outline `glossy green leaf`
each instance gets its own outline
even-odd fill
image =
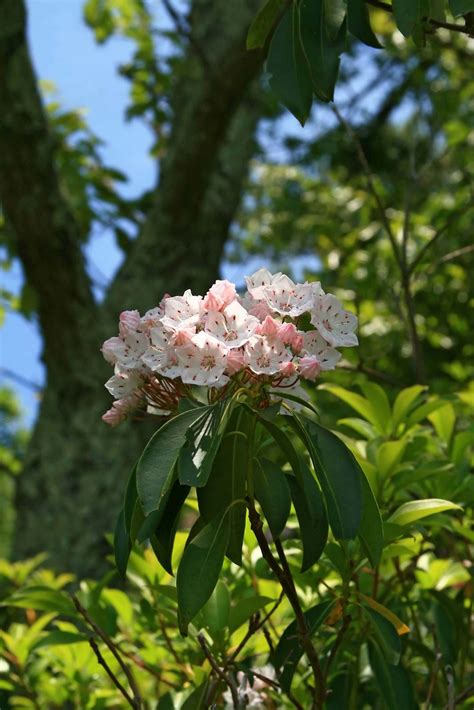
[[[372,566],[375,567],[379,564],[384,544],[384,534],[383,525],[378,505],[370,485],[362,470],[360,470],[360,477],[362,489],[363,501],[363,511],[358,533],[359,538]]]
[[[434,514],[448,510],[461,510],[460,506],[447,500],[439,499],[423,499],[408,502],[402,505],[388,518],[388,522],[396,524],[400,526],[408,525],[421,519]]]
[[[90,640],[87,635],[59,630],[54,630],[41,638],[33,644],[32,649],[37,650],[41,648],[60,645],[68,645],[87,642]]]
[[[265,596],[258,595],[240,599],[236,604],[231,607],[229,617],[229,631],[232,633],[245,623],[256,613],[275,600]]]
[[[284,427],[283,417],[279,417],[275,422],[269,421],[260,417],[259,421],[266,429],[272,437],[279,448],[286,458],[286,460],[290,465],[296,477],[301,479],[300,466],[300,460],[297,451],[296,451],[290,438],[285,432]]]
[[[310,112],[312,101],[312,86],[308,66],[302,49],[300,37],[299,16],[296,4],[293,4],[291,9],[286,12],[279,23],[272,40],[266,65],[267,72],[271,75],[269,82],[272,90],[278,98],[298,120],[304,126]]]
[[[412,33],[415,25],[420,19],[422,15],[422,4],[420,0],[392,0],[393,11],[397,27],[404,36],[409,37]]]
[[[369,422],[375,426],[378,431],[383,432],[379,427],[379,419],[371,404],[368,399],[356,393],[339,386],[332,383],[325,383],[319,387],[319,389],[328,391],[332,394],[348,404],[350,406]]]
[[[401,643],[400,638],[393,624],[380,614],[371,608],[364,608],[365,613],[371,622],[374,636],[382,652],[388,663],[395,665],[399,662],[401,651]]]
[[[189,486],[183,486],[176,480],[171,489],[158,524],[154,532],[150,537],[150,543],[159,562],[168,573],[173,574],[172,563],[172,555],[176,531],[182,507],[190,490]]]
[[[333,99],[335,86],[339,72],[340,56],[346,46],[345,8],[341,8],[341,2],[336,0],[332,4],[332,12],[328,12],[328,3],[323,0],[302,0],[299,7],[302,44],[310,72],[311,80],[314,93],[322,100],[327,102]]]
[[[347,0],[347,7],[348,29],[351,34],[365,44],[371,47],[378,48],[382,48],[371,27],[369,13],[365,0]]]
[[[362,392],[370,403],[373,412],[376,417],[378,429],[385,434],[390,434],[392,424],[391,407],[387,395],[380,385],[370,382],[365,382],[360,385]]]
[[[36,585],[17,590],[11,595],[3,600],[0,604],[0,606],[10,606],[44,611],[67,615],[75,615],[75,607],[70,597],[64,592],[40,585]]]
[[[322,494],[316,481],[309,468],[303,464],[302,469],[302,480],[300,481],[289,475],[288,480],[292,498],[299,524],[301,541],[303,548],[303,556],[301,570],[303,572],[310,568],[320,557],[326,544],[328,536],[328,522]]]
[[[186,441],[180,452],[178,466],[180,483],[197,488],[205,486],[208,480],[233,406],[233,402],[223,401],[212,406],[196,421],[190,426],[186,433]]]
[[[270,460],[263,458],[255,461],[253,472],[253,480],[255,496],[259,503],[274,539],[278,539],[285,527],[290,512],[291,504],[291,498],[290,489],[285,475],[278,464]]]
[[[174,471],[180,452],[186,441],[186,435],[188,428],[207,411],[210,407],[202,407],[182,413],[164,424],[153,436],[148,443],[137,465],[137,488],[140,501],[145,515],[147,515],[158,508],[162,499],[170,487],[174,476]]]
[[[223,514],[215,518],[202,529],[185,549],[178,568],[176,583],[178,598],[178,610],[179,627],[182,635],[187,635],[188,625],[210,597],[217,583],[222,566],[229,539],[230,525],[229,507]]]
[[[201,612],[204,626],[209,629],[211,634],[217,633],[227,627],[229,621],[230,607],[230,596],[229,591],[225,583],[221,580],[219,580],[210,597],[204,606]]]
[[[398,393],[393,406],[392,421],[394,431],[396,431],[397,427],[401,424],[403,420],[413,407],[420,396],[426,389],[426,387],[419,385],[415,385],[404,389]],[[413,0],[409,0],[410,4]]]
[[[376,461],[379,475],[381,480],[384,480],[390,476],[394,471],[402,459],[408,442],[405,438],[399,439],[399,440],[383,442],[378,448],[376,452]]]
[[[448,608],[438,601],[433,602],[433,614],[436,630],[436,637],[438,641],[445,664],[455,664],[459,651],[459,644],[456,631],[456,621],[449,612]]]
[[[299,636],[297,622],[293,621],[285,629],[271,657],[271,661],[273,665],[278,672],[278,678],[282,688],[286,693],[290,690],[293,677],[298,663],[304,653],[302,644]],[[304,612],[304,615],[310,636],[313,636],[326,619],[334,603],[332,600],[317,605]]]
[[[248,464],[248,428],[252,426],[251,416],[244,407],[237,407],[230,420],[228,430],[224,436],[220,447],[215,459],[212,471],[207,485],[197,491],[200,512],[204,519],[209,522],[224,511],[233,501],[246,498],[246,480]],[[245,523],[246,510],[244,506],[233,506],[229,511],[230,524],[229,543],[227,555],[236,564],[241,564],[242,548]]]
[[[456,415],[453,407],[450,403],[429,414],[428,418],[434,427],[439,437],[448,445],[449,445],[453,433],[456,420]]]
[[[312,421],[300,418],[296,413],[293,417],[300,431],[306,440],[313,463],[324,497],[330,526],[336,539],[351,539],[357,535],[362,516],[362,489],[359,466],[352,454],[343,442],[335,434]]]
[[[125,527],[124,514],[123,509],[119,515],[116,524],[113,543],[115,563],[120,576],[125,577],[127,568],[128,561],[132,547],[130,536]]]
[[[249,29],[247,37],[247,49],[263,48],[281,12],[285,5],[285,0],[268,0],[265,4],[259,11],[255,17]]]
[[[193,690],[191,694],[186,698],[185,702],[181,705],[180,710],[204,710],[207,706],[206,700],[208,692],[209,686],[209,679],[206,679],[203,683]]]
[[[368,645],[369,649],[369,655],[370,665],[381,697],[383,698],[388,710],[401,710],[395,690],[393,686],[390,672],[391,666],[389,666],[383,653],[380,647],[377,643],[370,641]]]
[[[124,518],[124,524],[128,535],[130,536],[131,524],[135,509],[138,496],[136,478],[136,465],[130,475],[125,492],[123,508]]]
[[[469,12],[474,12],[474,0],[449,0],[450,9],[455,17],[457,17],[468,13]]]
[[[426,419],[429,414],[446,405],[445,401],[441,399],[432,399],[416,408],[408,415],[407,424],[407,428],[413,427],[413,425]]]

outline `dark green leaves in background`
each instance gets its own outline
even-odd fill
[[[340,57],[349,44],[351,36],[368,46],[376,49],[383,48],[372,28],[368,3],[364,0],[295,0],[286,3],[281,0],[268,0],[257,15],[249,30],[247,41],[248,49],[263,48],[273,32],[266,65],[271,89],[288,110],[304,125],[310,113],[313,96],[324,102],[332,101],[339,71]],[[474,11],[474,1],[468,0],[428,0],[393,0],[392,4],[386,3],[385,11],[392,12],[396,26],[405,37],[411,37],[418,46],[424,46],[426,36],[436,29],[436,22],[445,22],[447,7],[456,18]]]

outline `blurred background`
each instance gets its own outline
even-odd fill
[[[250,0],[237,3],[127,0],[29,0],[3,10],[22,54],[0,95],[3,116],[0,167],[1,353],[0,427],[1,553],[27,555],[47,549],[53,564],[85,574],[100,568],[104,553],[103,532],[112,528],[126,475],[150,431],[131,422],[118,434],[107,429],[99,417],[109,405],[103,383],[109,374],[99,351],[102,340],[116,334],[118,313],[125,308],[149,309],[158,303],[164,292],[205,291],[216,277],[227,277],[242,285],[244,275],[263,265],[299,278],[318,279],[360,317],[360,348],[348,354],[334,380],[349,387],[366,377],[391,390],[415,383],[429,384],[432,392],[456,396],[468,407],[473,404],[472,279],[472,176],[474,161],[474,100],[472,38],[440,30],[422,48],[400,35],[387,13],[374,10],[371,21],[385,48],[382,52],[354,42],[343,59],[335,97],[339,120],[330,105],[317,103],[305,128],[280,105],[270,91],[259,51],[242,53],[242,39],[260,3]],[[15,516],[19,534],[12,538]],[[6,39],[0,40],[6,58]]]

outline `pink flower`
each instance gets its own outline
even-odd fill
[[[245,277],[248,293],[256,300],[261,300],[264,298],[263,293],[264,288],[272,283],[272,280],[281,274],[272,275],[266,268],[261,268],[249,277]]]
[[[290,377],[291,376],[295,373],[297,369],[295,363],[292,361],[287,361],[289,362],[285,362],[280,365],[280,373],[286,377]]]
[[[152,328],[150,332],[151,345],[142,356],[143,363],[153,371],[170,378],[178,377],[181,373],[181,369],[178,366],[178,360],[176,354],[175,347],[170,344],[170,336],[161,324],[156,328]],[[173,337],[178,337],[180,333]]]
[[[297,333],[294,337],[292,341],[291,346],[292,349],[295,354],[299,354],[301,351],[303,347],[304,341],[303,335],[301,333]]]
[[[132,332],[137,331],[141,323],[141,318],[139,312],[136,310],[130,310],[128,311],[124,311],[120,314],[119,321],[119,331],[121,336],[125,336]]]
[[[141,357],[146,350],[149,344],[148,338],[145,334],[138,332],[132,332],[125,336],[111,338],[104,342],[102,349],[105,359],[112,364],[117,364],[124,369],[134,369],[140,367],[141,363]]]
[[[137,408],[141,401],[141,396],[135,394],[115,401],[110,409],[102,415],[102,420],[114,428],[116,426],[126,419],[128,414],[132,411]]]
[[[304,334],[303,338],[304,342],[303,346],[304,350],[308,355],[312,355],[316,357],[320,365],[321,370],[331,370],[335,369],[337,362],[341,359],[341,354],[335,349],[330,347],[316,329]]]
[[[299,360],[299,371],[301,376],[306,379],[315,380],[318,376],[321,369],[320,364],[316,356],[310,355],[306,355]]]
[[[234,284],[226,280],[217,280],[213,286],[209,290],[203,302],[204,307],[208,310],[222,310],[236,300],[237,294]]]
[[[196,327],[200,319],[202,310],[202,296],[194,296],[189,289],[182,296],[170,297],[165,300],[165,315],[161,318],[161,323],[170,330],[177,331],[183,328]]]
[[[287,345],[291,345],[298,332],[295,325],[292,323],[284,323],[280,325],[278,331],[278,337]]]
[[[239,348],[233,348],[228,351],[227,357],[226,374],[232,375],[239,371],[243,368],[245,364],[243,351]]]
[[[111,364],[114,365],[117,361],[119,353],[123,353],[123,342],[122,338],[116,337],[111,337],[102,344],[101,350],[106,361]]]
[[[216,311],[212,311],[208,313],[205,319],[205,331],[229,347],[240,347],[248,341],[255,331],[259,324],[256,318],[249,315],[245,308],[236,301],[232,301],[222,312]]]
[[[280,323],[271,316],[267,315],[262,323],[258,325],[255,332],[260,335],[276,336],[279,331]]]

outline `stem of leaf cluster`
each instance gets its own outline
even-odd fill
[[[280,558],[281,566],[273,555],[264,533],[261,519],[252,501],[247,498],[247,505],[249,513],[249,520],[263,556],[278,580],[293,610],[295,617],[302,646],[305,652],[312,670],[315,683],[313,691],[313,699],[312,710],[318,710],[322,709],[325,697],[325,687],[324,678],[316,650],[312,642],[306,620],[299,601],[291,573],[280,541],[274,541]]]

